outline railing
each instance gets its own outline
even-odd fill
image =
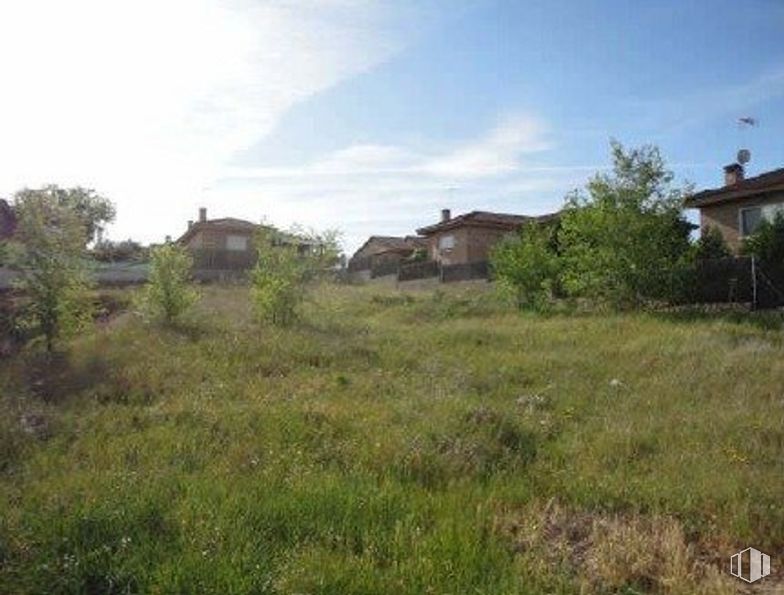
[[[198,249],[191,252],[194,261],[193,270],[200,270],[242,271],[252,268],[255,264],[258,256],[254,250],[238,251]]]
[[[406,281],[429,278],[440,276],[440,270],[439,263],[434,261],[424,261],[400,265],[398,275],[398,281]]]
[[[400,263],[397,261],[388,261],[374,264],[371,269],[371,278],[375,278],[385,276],[398,274]]]
[[[441,271],[441,280],[444,282],[450,282],[471,280],[480,279],[488,279],[490,275],[490,267],[487,261],[476,262],[442,266]]]

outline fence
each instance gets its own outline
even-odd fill
[[[452,265],[441,266],[441,280],[444,282],[451,282],[482,279],[490,279],[490,267],[487,261],[476,262]]]
[[[425,261],[401,265],[398,272],[398,281],[406,281],[438,277],[440,281],[445,283],[469,280],[490,278],[490,267],[487,261],[449,265],[442,265],[435,261]]]
[[[398,275],[398,281],[406,281],[436,277],[440,277],[440,270],[439,263],[435,261],[424,261],[400,265]]]
[[[388,261],[374,264],[371,270],[371,278],[375,278],[389,275],[393,275],[398,274],[400,263],[397,261]]]
[[[219,250],[212,250],[202,249],[192,251],[194,263],[193,270],[206,270],[239,271],[251,269],[255,264],[258,256],[254,250],[241,251]]]
[[[759,263],[752,257],[729,257],[703,261],[694,266],[686,290],[685,301],[692,303],[746,303],[758,309],[784,307],[784,267],[776,267]]]

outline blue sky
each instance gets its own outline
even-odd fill
[[[15,104],[2,111],[12,132],[24,139],[22,149],[1,155],[15,173],[0,179],[0,192],[9,194],[19,186],[53,181],[93,185],[118,201],[119,215],[111,235],[153,241],[179,233],[202,204],[214,215],[343,230],[349,252],[371,234],[406,234],[433,221],[442,206],[457,212],[479,209],[535,214],[558,209],[565,193],[608,164],[608,140],[613,137],[628,145],[656,143],[679,177],[702,187],[719,185],[722,168],[742,145],[753,152],[749,175],[784,165],[784,3],[779,0],[643,1],[582,0],[578,2],[349,0],[171,2],[163,12],[154,1],[142,0],[119,19],[91,0],[76,0],[60,18],[104,31],[101,57],[87,44],[62,59],[63,45],[54,30],[52,44],[10,64],[7,51],[0,52],[0,76],[21,90]],[[60,76],[60,83],[102,81],[97,100],[69,101],[55,109],[39,100],[46,74]],[[32,0],[1,8],[0,39],[22,35],[46,0]],[[743,130],[736,123],[740,116],[758,117],[758,127]]]

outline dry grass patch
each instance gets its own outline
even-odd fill
[[[736,593],[738,585],[731,577],[721,574],[716,566],[707,562],[701,555],[699,545],[688,541],[681,524],[677,519],[667,516],[578,511],[562,506],[553,499],[545,505],[538,503],[530,505],[521,511],[507,511],[498,517],[495,530],[506,538],[527,569],[535,567],[542,573],[557,573],[570,576],[574,587],[583,593],[623,593],[711,594]]]

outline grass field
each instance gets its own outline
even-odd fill
[[[192,321],[178,329],[151,328],[127,313],[72,343],[67,354],[48,361],[30,350],[3,362],[0,371],[0,593],[486,593],[735,593],[739,583],[726,572],[730,554],[751,544],[771,555],[775,572],[784,552],[784,350],[781,320],[775,316],[534,315],[514,313],[481,287],[403,294],[380,288],[325,287],[315,292],[300,323],[284,331],[252,323],[246,289],[209,287]],[[774,575],[762,583],[781,584]]]

